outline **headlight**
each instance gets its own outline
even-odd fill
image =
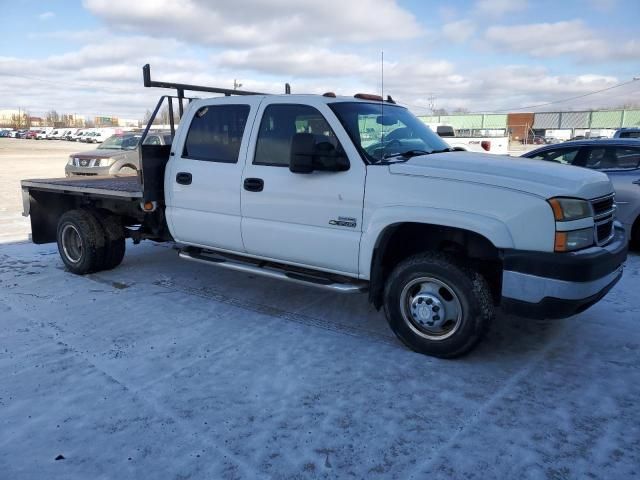
[[[556,221],[567,221],[576,220],[592,216],[591,204],[587,201],[579,199],[558,197],[547,200],[551,206]]]
[[[69,157],[68,163],[66,163],[70,166],[73,166],[74,162],[74,158],[73,157]]]
[[[583,229],[563,232],[556,232],[555,237],[555,252],[567,252],[589,247],[594,244],[594,229],[592,228]]]

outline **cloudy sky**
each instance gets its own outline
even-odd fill
[[[640,35],[636,26],[640,17],[640,0],[469,0],[459,1],[383,0],[325,0],[321,1],[289,0],[1,0],[0,32],[0,109],[23,108],[40,115],[47,110],[88,115],[112,114],[125,118],[141,118],[162,91],[142,88],[141,65],[150,62],[155,79],[232,88],[235,78],[248,90],[282,93],[285,81],[291,84],[294,93],[320,93],[330,90],[342,95],[381,91],[381,51],[384,51],[384,91],[419,114],[428,113],[430,105],[451,110],[462,108],[472,111],[530,111],[608,107],[634,103],[640,105],[640,81],[631,81],[640,75]],[[530,107],[602,90],[625,82],[631,83],[593,95],[535,108]]]

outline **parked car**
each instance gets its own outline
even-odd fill
[[[141,137],[141,133],[124,133],[111,136],[94,150],[71,154],[65,169],[66,177],[81,175],[85,176],[106,175],[126,175],[135,174],[140,169],[139,152],[138,146]],[[149,132],[144,144],[159,145],[170,145],[172,141],[171,132]]]
[[[71,136],[70,141],[82,142],[83,137],[90,131],[86,129],[79,129]]]
[[[1,131],[0,132],[0,137],[11,137],[12,130],[3,130]]]
[[[640,128],[622,128],[617,130],[614,134],[613,138],[640,138]]]
[[[80,129],[71,128],[66,130],[60,138],[68,141],[72,141],[74,135],[80,131]]]
[[[606,175],[598,172],[474,152],[456,151],[405,108],[377,96],[265,95],[248,92],[241,98],[225,97],[192,100],[183,113],[172,147],[143,145],[141,150],[143,174],[137,177],[23,180],[24,215],[31,216],[32,240],[37,244],[57,241],[62,261],[69,271],[81,275],[116,267],[125,254],[125,237],[176,242],[182,259],[251,274],[346,293],[368,292],[369,300],[377,309],[383,307],[390,327],[403,343],[420,353],[444,357],[456,357],[475,347],[493,318],[494,307],[536,318],[562,318],[581,312],[600,300],[621,277],[628,246],[621,225],[613,219],[613,187]],[[386,126],[393,140],[371,143],[368,125]],[[592,210],[609,212],[606,222],[595,228]],[[145,85],[151,86],[149,66],[145,66]],[[230,95],[243,92],[218,90]]]
[[[565,142],[561,144],[546,146],[521,155],[527,158],[536,159],[597,170],[607,174],[613,183],[616,194],[617,218],[625,225],[629,240],[634,248],[640,248],[640,140],[619,138],[615,139],[595,139]]]
[[[38,140],[42,140],[47,139],[47,135],[51,132],[51,128],[44,128],[46,129],[35,130],[37,131],[35,139]]]
[[[37,136],[39,132],[38,130],[28,130],[27,132],[26,130],[24,137],[22,138],[29,139],[36,139]]]

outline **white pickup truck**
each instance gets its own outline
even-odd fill
[[[70,272],[82,274],[113,268],[123,260],[126,238],[176,242],[184,259],[346,293],[367,291],[373,305],[384,308],[390,327],[403,343],[420,353],[449,358],[468,352],[484,334],[497,307],[533,318],[566,317],[582,311],[601,299],[621,277],[627,250],[624,232],[616,220],[612,185],[604,174],[578,168],[453,150],[406,109],[374,96],[338,97],[331,95],[271,95],[151,81],[149,67],[145,66],[145,85],[178,88],[178,96],[162,98],[180,106],[181,120],[172,145],[142,145],[140,176],[23,180],[24,214],[30,216],[34,243],[57,242],[62,260]],[[184,89],[223,93],[226,97],[192,100],[183,111]],[[383,133],[380,142],[363,141],[363,126],[377,123]]]
[[[502,155],[507,155],[509,147],[509,137],[505,135],[496,135],[492,136],[474,135],[470,136],[462,135],[451,126],[442,124],[430,124],[426,124],[435,132],[446,141],[448,145],[457,150],[462,151],[469,151],[483,153],[488,153]],[[480,131],[471,129],[466,131],[473,133],[483,133]]]

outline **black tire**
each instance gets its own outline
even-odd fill
[[[634,223],[630,233],[630,241],[629,245],[630,249],[636,251],[640,251],[640,217]]]
[[[114,268],[120,264],[124,258],[126,247],[124,229],[119,216],[107,212],[99,211],[96,216],[101,225],[104,232],[105,249],[102,266],[99,270],[109,270]]]
[[[387,320],[392,330],[403,343],[416,352],[442,358],[452,358],[460,356],[471,350],[486,333],[494,314],[491,292],[485,278],[477,272],[460,264],[452,257],[439,252],[427,252],[412,256],[397,265],[386,282],[384,293],[384,306]],[[456,319],[445,319],[450,313],[455,313]],[[446,322],[439,326],[434,320]],[[443,315],[442,321],[438,315]]]
[[[66,211],[59,219],[57,230],[57,242],[60,255],[66,267],[73,273],[83,275],[101,270],[103,265],[105,252],[105,233],[96,215],[88,210],[81,209]]]

